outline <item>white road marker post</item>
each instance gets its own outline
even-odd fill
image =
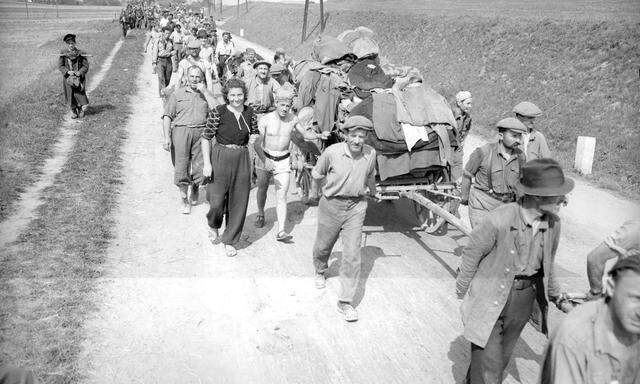
[[[595,151],[596,140],[595,137],[583,136],[578,136],[574,168],[584,175],[588,175],[592,173],[592,168]]]
[[[240,37],[244,37],[244,29],[240,29],[240,34],[239,32]]]

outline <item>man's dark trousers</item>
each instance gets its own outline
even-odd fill
[[[172,62],[170,57],[165,58],[163,57],[158,57],[157,62],[156,70],[158,77],[159,90],[162,90],[168,86],[171,78],[173,66],[172,68]]]
[[[471,343],[471,361],[466,382],[470,384],[500,384],[503,380],[503,373],[507,366],[514,348],[521,333],[530,318],[536,298],[536,293],[534,287],[538,278],[515,280],[504,308],[495,324],[488,341],[484,349]]]

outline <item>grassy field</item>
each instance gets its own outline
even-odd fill
[[[568,168],[572,167],[577,135],[589,135],[598,138],[593,173],[589,178],[600,185],[637,198],[640,188],[640,108],[639,77],[637,64],[640,60],[640,23],[632,17],[618,18],[620,9],[625,10],[628,17],[637,14],[638,2],[539,1],[541,12],[530,12],[532,6],[520,1],[521,9],[515,11],[514,1],[464,1],[455,3],[440,1],[398,1],[391,10],[388,1],[337,0],[326,4],[328,15],[326,33],[335,36],[344,30],[363,25],[376,30],[382,54],[394,62],[418,67],[429,84],[449,99],[460,89],[470,90],[474,95],[474,123],[487,136],[496,122],[509,114],[515,104],[523,100],[535,101],[546,113],[537,123],[550,142],[554,155]],[[317,4],[311,7],[310,36],[304,44],[300,44],[303,7],[296,5],[253,3],[249,12],[227,22],[225,28],[237,33],[242,27],[247,38],[272,48],[282,46],[298,58],[308,57],[312,41],[318,33],[319,12]],[[478,7],[479,16],[474,16],[472,3]],[[287,20],[274,27],[273,20]],[[565,17],[580,13],[580,17]]]
[[[59,5],[56,11],[56,6],[53,4],[28,3],[12,1],[0,1],[0,20],[23,20],[22,23],[26,20],[49,20],[56,19],[70,21],[80,21],[90,19],[100,19],[107,20],[116,19],[122,7],[120,6],[108,6],[86,5],[82,6],[66,5]]]
[[[0,219],[4,219],[11,210],[11,206],[25,186],[33,182],[37,176],[43,162],[50,154],[50,150],[58,135],[58,129],[67,110],[62,93],[61,75],[57,68],[57,53],[63,48],[62,35],[71,32],[77,34],[79,47],[91,54],[89,77],[95,74],[119,37],[119,27],[109,21],[84,21],[34,20],[27,23],[16,20],[0,20],[0,49],[4,53],[0,57],[0,64],[11,76],[0,76],[0,88],[3,92],[0,96],[0,143],[2,143],[0,154]]]
[[[111,68],[92,96],[94,103],[109,106],[99,113],[88,115],[77,133],[77,141],[54,185],[47,191],[44,204],[40,208],[35,219],[16,245],[0,251],[0,303],[0,365],[8,363],[32,369],[43,383],[78,383],[84,374],[78,368],[77,357],[84,337],[82,327],[84,316],[93,309],[93,304],[87,300],[96,278],[101,274],[105,247],[111,237],[112,223],[110,213],[116,201],[120,178],[121,146],[126,137],[125,125],[131,110],[126,98],[135,92],[135,78],[143,59],[141,48],[143,37],[142,32],[134,32],[127,40],[115,57]]]

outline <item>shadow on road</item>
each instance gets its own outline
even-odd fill
[[[252,243],[262,238],[272,230],[277,220],[276,208],[273,206],[265,209],[265,225],[261,228],[255,228],[255,222],[257,218],[257,212],[251,214],[246,217],[243,231],[242,240],[237,244],[236,249],[242,249],[247,247]],[[285,231],[291,233],[296,224],[300,224],[304,218],[304,215],[308,208],[308,206],[299,201],[292,201],[287,203],[287,220],[285,224]],[[295,237],[294,239],[289,242],[295,242]]]

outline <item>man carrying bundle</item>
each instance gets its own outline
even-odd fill
[[[65,102],[70,106],[72,119],[83,118],[89,103],[86,93],[85,85],[86,81],[86,75],[89,69],[89,63],[87,59],[76,46],[76,35],[72,34],[68,34],[64,36],[63,41],[67,44],[67,48],[61,52],[58,61],[58,67],[63,76],[63,87],[65,98]]]

